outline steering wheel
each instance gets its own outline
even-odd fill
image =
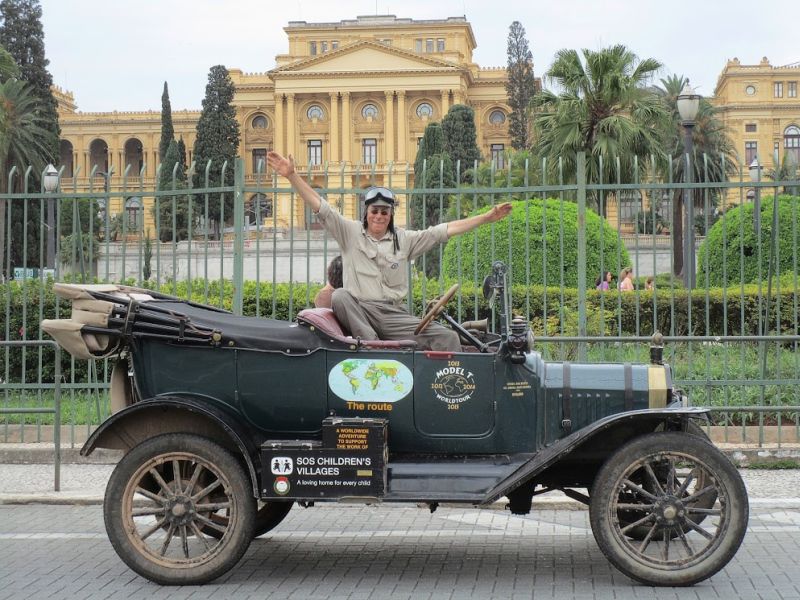
[[[423,316],[421,321],[414,331],[414,335],[418,335],[424,331],[435,317],[439,315],[444,307],[453,297],[460,287],[458,283],[456,283],[442,296],[437,301],[431,309]]]

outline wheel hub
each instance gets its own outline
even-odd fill
[[[682,524],[685,520],[686,511],[683,502],[675,496],[667,496],[658,500],[655,504],[655,509],[656,521],[660,524],[667,526],[673,526],[678,524]]]
[[[189,524],[192,520],[195,513],[193,501],[189,497],[181,495],[177,495],[168,499],[166,506],[166,516],[171,524],[177,526],[184,526]]]

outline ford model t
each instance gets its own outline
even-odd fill
[[[85,443],[83,455],[101,446],[125,451],[108,483],[104,506],[105,525],[113,547],[125,563],[142,576],[165,585],[209,582],[235,566],[253,538],[278,526],[294,504],[343,501],[371,503],[463,504],[482,508],[505,496],[512,514],[528,514],[533,495],[557,489],[589,506],[591,526],[600,549],[617,568],[635,580],[654,585],[690,585],[713,575],[730,561],[743,539],[748,519],[748,499],[739,474],[693,421],[706,416],[702,409],[686,407],[685,397],[672,388],[670,367],[661,362],[661,347],[654,340],[650,364],[583,364],[545,361],[534,349],[526,321],[512,318],[504,264],[496,263],[484,284],[484,294],[499,301],[497,333],[487,333],[442,314],[462,336],[463,352],[416,352],[413,342],[367,342],[346,336],[329,309],[301,310],[296,323],[236,316],[220,310],[137,289],[111,285],[56,285],[56,293],[73,301],[72,319],[46,321],[42,326],[77,358],[116,357],[111,386],[112,414]],[[455,286],[425,316],[421,328],[441,313]]]

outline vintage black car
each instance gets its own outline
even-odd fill
[[[475,324],[460,325],[442,311],[457,285],[429,310],[420,327],[441,315],[463,336],[463,353],[416,351],[414,342],[365,341],[346,336],[329,309],[301,310],[295,323],[234,315],[224,311],[143,290],[113,285],[56,285],[56,293],[73,301],[72,318],[43,322],[43,327],[77,358],[116,357],[111,386],[112,414],[91,436],[81,451],[86,456],[99,447],[125,450],[107,485],[103,514],[109,538],[122,560],[144,577],[163,584],[206,583],[233,568],[253,538],[276,528],[295,503],[307,507],[319,502],[416,503],[435,509],[441,502],[486,507],[504,496],[513,514],[529,513],[533,495],[557,489],[589,506],[591,526],[600,549],[616,567],[631,578],[652,585],[690,585],[712,576],[729,562],[742,542],[748,519],[748,499],[739,473],[693,421],[707,417],[703,409],[688,407],[685,396],[672,388],[670,366],[663,364],[657,338],[651,348],[651,364],[583,364],[545,361],[535,349],[526,321],[512,317],[505,265],[496,262],[483,287],[487,297],[497,299],[497,334]]]

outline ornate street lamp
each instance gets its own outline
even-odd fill
[[[59,172],[52,164],[48,164],[44,171],[43,180],[43,185],[45,193],[52,193],[57,191],[59,183]]]
[[[699,107],[701,97],[689,84],[688,79],[677,99],[677,107],[685,133],[684,149],[686,156],[685,180],[690,185],[693,181],[693,138],[692,133]],[[695,256],[694,221],[694,204],[692,190],[687,188],[684,194],[684,206],[685,222],[683,240],[684,272],[684,283],[687,289],[693,289],[695,282]]]
[[[45,222],[47,230],[45,263],[48,268],[55,268],[56,264],[55,257],[56,250],[55,227],[55,221],[56,207],[54,198],[48,198],[46,201],[46,207]],[[42,174],[42,186],[46,194],[53,194],[58,190],[60,177],[60,173],[52,164],[48,164]]]

